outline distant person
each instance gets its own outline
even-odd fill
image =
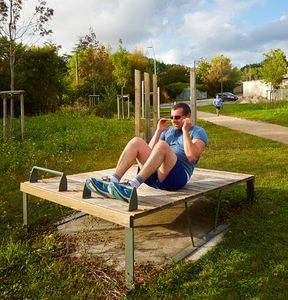
[[[219,116],[221,105],[223,105],[223,101],[219,96],[217,93],[215,100],[214,98],[213,103],[213,104],[216,108],[216,112],[217,116]]]
[[[144,182],[151,187],[164,190],[174,190],[182,188],[188,182],[199,159],[207,143],[207,136],[204,129],[197,126],[193,126],[190,119],[191,115],[190,107],[185,103],[179,103],[172,106],[170,119],[160,119],[158,123],[157,128],[149,144],[142,139],[138,137],[133,138],[127,145],[121,155],[116,168],[115,173],[111,177],[100,180],[93,178],[87,179],[86,185],[91,191],[107,197],[114,197],[129,202],[133,194],[133,189],[136,189]],[[129,168],[133,165],[135,160],[138,162],[138,174],[135,174],[135,178],[127,183],[121,183],[120,180]],[[171,120],[172,126],[169,125]]]

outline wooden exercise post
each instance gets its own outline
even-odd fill
[[[135,136],[144,136],[146,141],[149,142],[151,138],[157,127],[159,116],[159,110],[160,110],[159,106],[160,102],[159,94],[159,88],[157,88],[157,79],[156,75],[153,75],[153,94],[152,92],[153,98],[153,126],[152,130],[150,126],[151,125],[150,100],[151,93],[150,92],[150,82],[149,73],[144,72],[144,83],[141,79],[141,72],[135,69],[135,130]],[[145,133],[141,131],[141,119],[145,119]],[[140,113],[142,109],[142,114]]]
[[[191,119],[193,126],[196,125],[197,125],[197,117],[196,100],[196,79],[195,68],[191,68],[190,71],[190,103],[191,115]]]
[[[150,119],[151,121],[150,114],[150,84],[149,73],[145,72],[144,73],[144,87],[145,93],[144,97],[145,101],[145,132],[146,142],[149,142],[151,138],[150,129]]]
[[[99,101],[100,95],[89,95],[89,106],[96,106],[94,105],[99,104],[100,100]]]
[[[19,95],[20,99],[20,111],[21,117],[20,115],[21,121],[21,136],[23,140],[24,138],[24,90],[18,90],[14,91],[1,91],[0,93],[1,97],[3,100],[3,138],[7,138],[7,99],[10,95],[10,136],[14,135],[13,134],[14,126],[14,100],[13,96],[15,95]]]
[[[139,137],[140,136],[141,128],[140,109],[141,111],[141,73],[140,71],[135,69],[134,71],[135,77],[135,136]]]
[[[130,96],[129,94],[125,94],[124,96],[123,94],[123,99],[125,98],[127,99],[127,117],[129,120],[130,116]],[[120,100],[122,97],[121,95],[117,95],[117,115],[119,121],[120,119]],[[124,110],[123,100],[122,99],[122,118],[125,119],[125,115]]]
[[[157,92],[154,92],[155,91],[157,91],[157,78],[156,74],[153,74],[153,127],[153,132],[155,132],[157,128],[158,118],[158,101]]]

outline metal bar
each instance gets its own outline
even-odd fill
[[[28,194],[23,192],[23,222],[24,226],[28,226]]]
[[[188,205],[186,200],[185,205],[186,212],[188,223],[189,231],[193,247],[195,247],[195,245],[193,237],[192,226],[191,217],[190,215]]]
[[[73,215],[66,218],[55,223],[53,224],[56,226],[57,226],[67,223],[71,221],[85,216],[89,214],[83,212],[79,212],[79,213]]]
[[[61,177],[59,187],[59,191],[66,191],[67,189],[67,180],[66,175],[62,172],[57,171],[49,169],[36,166],[35,165],[32,169],[30,177],[30,182],[32,183],[36,183],[38,179],[38,171],[36,170],[39,170],[50,173],[58,175],[62,176]]]
[[[215,220],[214,229],[216,230],[217,225],[218,221],[220,207],[221,201],[221,190],[219,190],[218,202],[217,207],[216,215]]]
[[[204,236],[195,243],[195,246],[190,246],[180,252],[163,264],[165,265],[172,264],[187,257],[193,253],[212,239],[219,234],[227,229],[230,225],[231,224],[222,224],[215,229],[210,232]]]
[[[134,228],[125,227],[125,269],[126,285],[128,289],[132,289],[134,281]]]

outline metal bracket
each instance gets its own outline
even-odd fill
[[[82,197],[83,199],[87,199],[91,198],[91,192],[87,187],[85,183],[84,185],[83,192],[82,193]]]
[[[133,188],[132,194],[129,202],[129,206],[128,211],[132,211],[138,209],[138,199],[137,192],[136,188]]]
[[[38,170],[39,170],[50,173],[58,175],[62,176],[61,177],[59,187],[59,191],[67,191],[67,180],[66,175],[62,172],[57,171],[49,169],[36,166],[35,165],[32,169],[29,182],[30,181],[32,183],[36,183],[38,180]]]

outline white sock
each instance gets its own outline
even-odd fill
[[[119,183],[120,179],[120,178],[117,174],[113,174],[110,178],[110,181],[113,182]]]
[[[133,180],[129,181],[130,186],[137,188],[144,182],[143,178],[141,176],[137,175]]]

